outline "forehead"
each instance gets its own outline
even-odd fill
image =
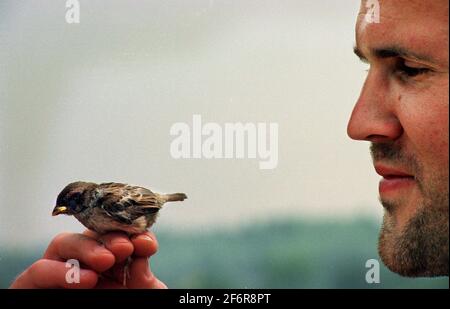
[[[358,48],[362,50],[376,49],[388,46],[399,46],[416,52],[422,54],[430,54],[439,61],[444,62],[448,65],[448,10],[449,4],[448,0],[419,1],[417,0],[385,0],[373,1],[362,0],[356,26],[356,40]],[[379,13],[379,23],[367,17],[368,14]],[[370,8],[369,4],[377,2],[379,6]]]

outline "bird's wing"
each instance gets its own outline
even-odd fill
[[[144,215],[155,213],[161,208],[161,203],[153,192],[147,189],[140,187],[117,183],[109,183],[105,184],[100,184],[99,189],[102,196],[99,201],[99,206],[103,208],[107,214],[122,223],[128,224],[132,224],[132,221]]]

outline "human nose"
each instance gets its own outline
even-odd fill
[[[357,140],[369,141],[374,143],[392,141],[400,137],[403,133],[403,129],[399,120],[396,114],[392,98],[393,95],[387,78],[383,77],[382,73],[376,71],[371,69],[364,84],[359,98],[356,103],[347,126],[347,133],[350,138]]]

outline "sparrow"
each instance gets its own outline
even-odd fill
[[[61,214],[72,215],[76,218],[86,227],[100,234],[104,234],[111,231],[121,231],[127,233],[129,237],[134,234],[142,233],[149,229],[155,222],[159,211],[166,202],[182,201],[188,197],[184,193],[164,194],[155,193],[148,189],[142,187],[113,182],[98,184],[90,182],[73,182],[66,186],[59,194],[57,198],[56,205],[52,212],[53,217]],[[127,279],[130,278],[129,267],[132,261],[132,257],[128,257],[123,269],[123,286],[126,286]]]
[[[130,236],[134,234],[142,233],[149,229],[155,222],[159,211],[166,202],[183,201],[188,197],[183,193],[165,194],[155,193],[148,189],[142,187],[113,182],[98,184],[90,182],[78,182],[69,183],[59,194],[56,201],[56,205],[52,212],[53,217],[61,214],[72,215],[86,227],[100,234],[104,234],[111,231],[122,231],[126,233]]]

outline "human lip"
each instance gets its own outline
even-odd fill
[[[379,184],[379,189],[380,195],[383,195],[397,191],[398,191],[414,184],[415,184],[415,177],[402,169],[379,164],[375,164],[375,169],[378,174],[383,177]]]
[[[375,167],[376,172],[381,176],[387,179],[393,178],[406,177],[414,178],[414,176],[413,175],[408,173],[400,168],[396,168],[387,166],[386,165],[376,164]]]

